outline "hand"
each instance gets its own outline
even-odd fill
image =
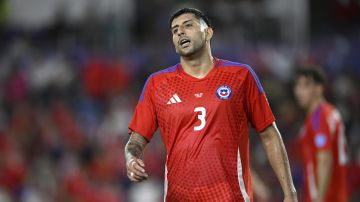
[[[145,165],[143,161],[140,159],[132,158],[126,163],[127,167],[127,174],[129,179],[134,182],[140,182],[145,180],[148,178],[148,174],[145,171]]]

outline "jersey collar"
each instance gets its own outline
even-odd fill
[[[213,67],[208,73],[205,77],[200,79],[190,75],[186,73],[183,69],[181,64],[179,63],[177,64],[179,72],[183,78],[193,81],[201,81],[205,80],[215,74],[218,70],[219,65],[220,61],[218,58],[214,57],[214,65]]]

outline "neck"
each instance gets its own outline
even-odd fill
[[[323,101],[324,100],[323,97],[319,97],[317,98],[312,101],[307,109],[307,114],[310,114],[315,111],[318,107]]]
[[[207,47],[208,51],[201,51],[198,53],[194,55],[187,57],[183,56],[180,58],[180,62],[184,71],[188,74],[192,76],[200,79],[205,77],[210,71],[213,68],[214,64],[214,59],[212,55],[209,47]]]

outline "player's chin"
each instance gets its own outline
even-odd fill
[[[307,102],[299,100],[298,103],[301,108],[306,109],[308,105]]]
[[[180,56],[184,57],[188,57],[193,55],[194,52],[190,50],[181,50],[178,52]]]

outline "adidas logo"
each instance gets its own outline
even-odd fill
[[[174,94],[167,103],[169,105],[170,104],[181,103],[182,102],[178,95],[176,94]]]

